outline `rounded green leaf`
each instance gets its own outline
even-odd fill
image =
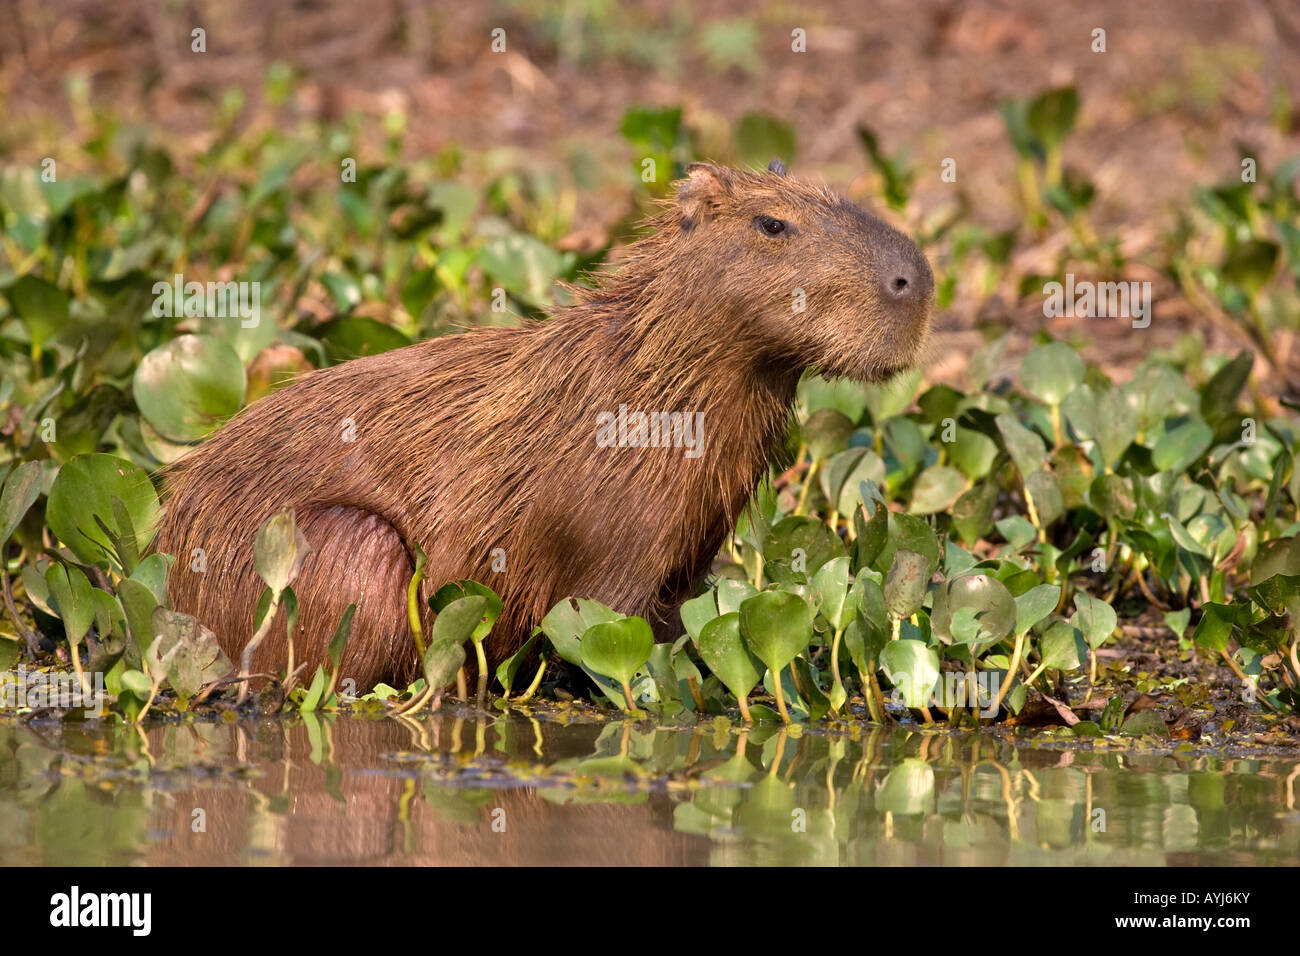
[[[1006,637],[1012,632],[1016,622],[1016,603],[1010,592],[1000,580],[981,573],[960,574],[937,589],[931,622],[934,633],[958,643],[984,644],[994,642]],[[952,624],[959,611],[969,615],[973,623],[959,636]]]
[[[108,537],[95,518],[119,533],[111,500],[115,497],[122,501],[129,516],[137,553],[143,552],[153,537],[159,510],[158,497],[149,476],[141,469],[127,460],[106,453],[77,456],[62,466],[52,484],[46,511],[46,520],[51,530],[83,563],[103,566],[109,564],[111,547]]]
[[[1015,598],[1016,614],[1014,633],[1018,636],[1026,633],[1035,625],[1054,611],[1060,599],[1060,585],[1039,584]]]
[[[317,336],[325,346],[327,354],[332,362],[341,362],[394,350],[411,344],[411,340],[398,330],[389,325],[365,316],[346,316],[328,321],[317,330]]]
[[[928,587],[932,571],[928,558],[915,552],[901,550],[896,552],[883,587],[886,605],[891,615],[900,619],[908,617],[920,608]]]
[[[1030,350],[1023,359],[1021,367],[1021,382],[1027,392],[1047,405],[1060,405],[1067,395],[1083,381],[1085,366],[1083,360],[1072,347],[1062,342],[1051,342]]]
[[[22,519],[40,494],[42,479],[42,470],[40,462],[30,461],[19,464],[5,480],[0,495],[0,548],[5,544]]]
[[[627,684],[641,667],[647,662],[654,647],[654,636],[649,624],[641,617],[626,617],[618,620],[595,625],[587,629],[581,640],[582,663],[591,670]]]
[[[775,674],[808,646],[813,632],[814,608],[799,595],[778,591],[766,591],[747,599],[739,609],[741,632],[750,649]]]
[[[65,634],[70,644],[75,645],[84,637],[95,617],[95,604],[93,588],[83,572],[75,566],[67,567],[56,561],[48,567],[44,577],[52,601],[64,626]]]
[[[940,674],[939,659],[935,650],[919,640],[901,639],[888,642],[880,652],[879,661],[890,681],[901,695],[907,707],[916,708],[927,706]]]
[[[746,697],[761,678],[763,673],[761,663],[750,651],[740,633],[740,614],[733,612],[716,618],[705,625],[700,634],[699,647],[701,657],[708,668],[736,698]]]
[[[296,526],[292,510],[285,508],[265,521],[256,534],[254,545],[254,562],[258,574],[274,593],[282,592],[296,577],[311,547],[302,533]]]
[[[438,612],[430,636],[430,644],[443,643],[461,645],[470,637],[481,622],[488,603],[483,595],[472,595],[452,601]]]
[[[444,688],[454,680],[457,673],[466,661],[466,652],[463,644],[443,641],[431,643],[425,654],[423,664],[424,676],[429,687]]]
[[[245,393],[246,381],[244,366],[237,353],[223,339],[207,335],[183,335],[147,353],[136,369],[133,387],[134,397],[142,415],[162,437],[174,442],[193,442],[201,439],[239,409]]]
[[[1075,613],[1069,622],[1079,629],[1090,646],[1094,649],[1102,646],[1116,628],[1118,621],[1116,613],[1110,604],[1083,592],[1078,592],[1075,596]]]
[[[120,678],[122,686],[142,701],[147,701],[153,688],[147,675],[136,669],[127,669],[122,673]]]
[[[962,473],[956,469],[941,465],[934,465],[924,470],[917,478],[908,511],[913,514],[929,514],[946,511],[962,493],[966,486],[966,480]]]
[[[832,408],[823,408],[813,413],[803,425],[801,432],[812,460],[823,460],[844,449],[855,428],[854,422],[841,412]]]
[[[820,610],[823,616],[833,627],[838,629],[847,626],[857,608],[849,601],[850,571],[850,564],[848,556],[833,559],[822,566],[814,576],[812,586],[821,597]]]
[[[1213,431],[1205,422],[1198,420],[1190,420],[1164,433],[1157,441],[1152,453],[1152,463],[1161,471],[1179,472],[1185,470],[1206,452],[1213,442]]]
[[[1041,663],[1048,668],[1059,670],[1072,670],[1078,668],[1086,652],[1082,633],[1070,622],[1059,620],[1050,626],[1040,639],[1040,647]]]

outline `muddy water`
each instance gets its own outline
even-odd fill
[[[350,716],[161,724],[141,732],[103,722],[0,722],[0,864],[818,864],[829,865],[932,864],[1300,864],[1300,758],[1063,749],[1049,743],[890,728],[838,736],[705,726],[689,729],[476,715],[468,711],[411,722]]]

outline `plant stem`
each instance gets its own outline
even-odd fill
[[[1276,712],[1280,711],[1280,708],[1273,704],[1268,698],[1258,691],[1258,680],[1253,680],[1244,673],[1226,649],[1221,651],[1221,655],[1229,667],[1240,680],[1245,684],[1249,685],[1257,691],[1256,697],[1261,700],[1272,710]]]
[[[139,724],[147,714],[153,703],[160,685],[160,678],[155,680],[151,680],[151,688],[149,697],[144,706],[136,717],[136,723]]]
[[[482,640],[473,641],[475,649],[478,671],[477,694],[477,706],[482,708],[485,702],[488,679],[488,668]]]
[[[1017,636],[1007,673],[996,697],[992,709],[995,717],[1005,696],[1009,690],[1019,664],[1025,641],[1025,633]]]
[[[628,708],[629,711],[635,711],[638,709],[636,706],[631,692],[629,683],[625,680],[621,682]]]
[[[278,609],[281,597],[281,592],[273,592],[268,609],[260,627],[246,646],[241,657],[240,677],[247,678],[251,673],[251,663],[253,654],[269,632]],[[237,700],[237,705],[242,705],[248,694],[248,680],[242,680]]]
[[[796,506],[792,514],[797,515],[803,514],[807,501],[809,492],[814,482],[817,471],[818,471],[819,461],[813,460],[805,477],[804,483]]]
[[[781,671],[778,669],[774,674],[774,686],[773,691],[778,710],[784,723],[789,724],[791,720],[784,701],[781,685]]]
[[[544,658],[540,663],[535,675],[523,694],[514,700],[518,702],[529,701],[540,685],[546,668],[546,662]]]
[[[79,642],[75,643],[69,642],[69,647],[71,660],[78,683],[83,695],[83,699],[90,694],[90,687],[85,675],[80,659],[79,646]]]
[[[416,567],[408,586],[407,598],[408,602],[408,620],[420,660],[423,661],[426,651],[423,635],[419,603],[419,588],[423,577],[426,558],[422,550],[417,548],[417,558]]]
[[[844,694],[842,680],[840,675],[839,666],[839,649],[842,636],[842,629],[837,628],[834,633],[832,645],[831,658],[831,669],[834,688],[835,687],[839,688]]]
[[[746,723],[753,723],[753,719],[748,706],[747,696],[741,694],[737,700],[742,716]]]

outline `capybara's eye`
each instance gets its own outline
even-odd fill
[[[766,234],[770,236],[780,236],[786,232],[787,226],[785,221],[764,215],[756,217],[755,222],[760,229]]]

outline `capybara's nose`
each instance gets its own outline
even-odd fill
[[[906,307],[923,309],[927,307],[933,294],[933,276],[926,258],[915,246],[898,250],[887,257],[880,270],[880,280],[885,301],[894,301]]]

